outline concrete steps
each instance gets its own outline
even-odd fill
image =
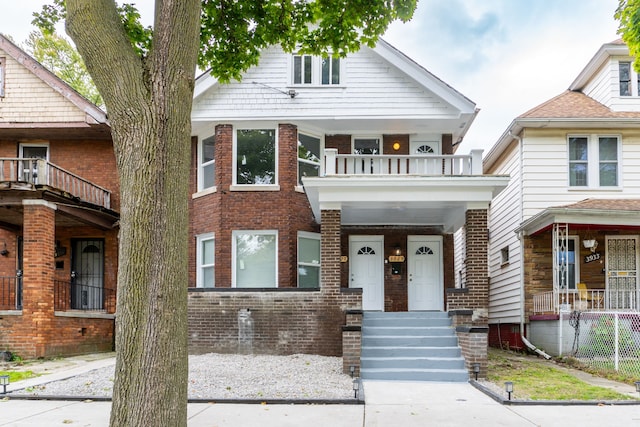
[[[439,312],[409,312],[395,313],[365,312],[363,316],[362,333],[361,374],[363,379],[396,380],[401,381],[433,381],[466,382],[469,378],[455,332],[447,313]]]

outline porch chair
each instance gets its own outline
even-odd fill
[[[602,296],[589,292],[585,283],[577,283],[578,295],[579,300],[585,302],[588,308],[600,308],[602,301]]]

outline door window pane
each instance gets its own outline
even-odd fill
[[[276,131],[273,129],[251,129],[247,130],[241,129],[237,131],[237,169],[236,184],[275,184],[275,151]]]
[[[235,246],[235,287],[257,288],[266,287],[277,287],[276,279],[277,269],[277,239],[276,232],[242,232],[238,231],[234,232]]]

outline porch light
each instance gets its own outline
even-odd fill
[[[398,151],[399,150],[401,146],[400,142],[396,140],[395,142],[394,140],[392,147],[394,151]]]
[[[480,371],[480,364],[478,363],[474,363],[473,366],[473,370],[476,382],[478,379],[478,375]]]
[[[635,384],[636,390],[639,394],[640,392],[640,381],[635,381]]]
[[[583,239],[583,244],[584,248],[589,249],[593,252],[595,252],[596,248],[597,248],[598,244],[597,240],[593,239],[585,239],[584,241]]]
[[[1,394],[5,394],[7,393],[6,389],[9,384],[9,375],[0,375],[0,385],[3,386],[3,393]]]
[[[505,385],[505,391],[507,392],[509,401],[511,400],[511,396],[513,392],[514,387],[513,386],[513,382],[509,381],[508,381],[504,383]]]
[[[354,378],[353,381],[353,383],[354,399],[357,399],[358,395],[359,387],[359,383],[358,378]]]
[[[401,247],[399,246],[395,246],[394,251],[394,255],[397,256],[401,256],[402,254]]]

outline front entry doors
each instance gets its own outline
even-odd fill
[[[362,306],[363,310],[379,311],[384,311],[383,236],[350,236],[350,270],[349,287],[354,288],[362,288]]]
[[[613,309],[633,309],[638,296],[638,246],[639,240],[638,236],[606,236],[606,269],[607,307]]]
[[[443,274],[442,267],[443,263],[442,252],[442,236],[408,236],[407,245],[408,279],[408,307],[410,311],[429,310],[443,310]]]
[[[72,280],[71,303],[73,309],[86,309],[95,310],[104,308],[104,241],[101,239],[72,239]]]

